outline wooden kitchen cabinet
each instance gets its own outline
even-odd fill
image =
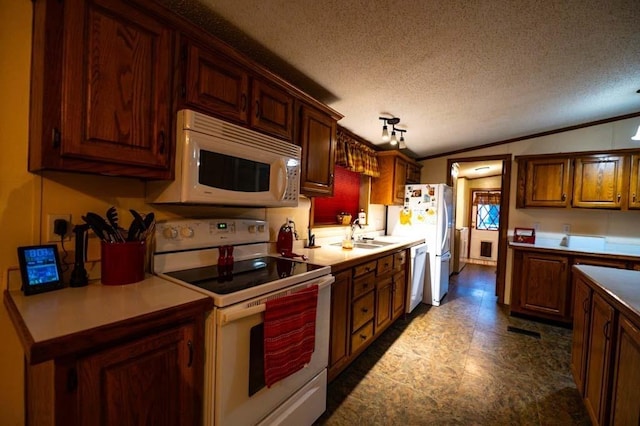
[[[564,157],[550,158],[530,159],[518,162],[518,179],[520,191],[517,200],[518,207],[567,207],[570,205],[571,183],[570,177],[571,173],[571,159]]]
[[[421,182],[421,171],[422,165],[417,163],[409,162],[407,165],[407,169],[406,184],[417,184]]]
[[[252,112],[250,115],[250,124],[253,128],[289,141],[293,141],[294,105],[294,97],[284,90],[266,81],[259,78],[253,78],[251,83],[252,103]]]
[[[332,378],[349,362],[349,345],[351,338],[351,334],[349,325],[350,321],[349,315],[350,311],[352,274],[350,270],[346,270],[335,275],[335,281],[332,285],[331,302],[330,335],[329,361],[328,372],[329,377]]]
[[[571,286],[569,280],[569,258],[566,256],[533,252],[514,251],[514,264],[512,284],[512,298],[511,311],[517,313],[536,316],[565,323],[571,323],[571,316],[569,299],[571,295]]]
[[[406,268],[407,250],[403,249],[391,254],[382,254],[373,260],[369,260],[340,271],[333,271],[336,279],[333,285],[332,297],[328,381],[332,380],[341,372],[370,344],[404,312],[407,287]]]
[[[592,155],[588,156],[575,158],[575,163],[572,207],[621,209],[622,202],[624,175],[624,168],[625,156],[621,155]]]
[[[195,394],[196,384],[195,372],[193,367],[194,351],[201,348],[195,348],[194,326],[190,324],[160,332],[141,339],[113,347],[92,355],[79,359],[77,363],[77,388],[72,392],[76,395],[79,425],[137,425],[146,424],[161,425],[196,424],[200,416]]]
[[[300,185],[301,193],[310,196],[332,196],[334,189],[334,175],[337,125],[337,118],[327,114],[305,104],[301,104],[299,109],[300,121],[300,132],[298,140],[302,150],[302,159]]]
[[[638,361],[640,357],[640,328],[636,327],[626,316],[621,315],[619,319],[614,365],[612,376],[611,409],[610,424],[617,425],[635,425],[640,424],[640,410],[637,405],[640,400],[640,365]]]
[[[191,107],[206,113],[244,125],[248,125],[249,95],[249,74],[248,70],[227,57],[210,49],[198,45],[192,42],[185,42],[183,50],[186,62],[184,89],[185,106]]]
[[[587,346],[589,339],[592,292],[591,288],[579,277],[574,282],[574,299],[573,330],[571,359],[571,370],[579,392],[584,397],[586,372],[587,350]]]
[[[405,191],[404,187],[407,183],[408,170],[409,164],[420,167],[416,162],[398,151],[381,151],[377,155],[380,171],[380,177],[376,178],[372,178],[370,201],[373,204],[396,205],[401,205],[404,203]]]
[[[607,415],[608,387],[612,347],[612,333],[615,333],[614,310],[599,294],[594,294],[592,300],[589,333],[589,340],[586,347],[587,354],[586,375],[584,398],[585,406],[591,418],[602,424],[606,423]]]
[[[52,0],[37,0],[34,5],[34,35],[33,39],[29,159],[29,171],[53,170],[70,171],[150,178],[172,179],[171,153],[172,149],[172,81],[174,65],[174,30],[152,11],[139,3],[117,0],[70,0],[63,2]]]
[[[629,184],[628,203],[629,209],[640,209],[640,154],[632,154],[631,157],[631,166],[630,171]]]

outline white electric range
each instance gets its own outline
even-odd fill
[[[175,283],[200,291],[212,297],[215,307],[208,315],[205,325],[205,379],[203,420],[205,425],[252,425],[257,424],[310,425],[326,410],[326,390],[329,336],[330,298],[331,284],[334,280],[329,266],[320,266],[269,255],[269,228],[265,221],[241,219],[190,219],[175,221],[159,222],[156,228],[153,261],[155,274]],[[316,321],[315,349],[308,365],[268,388],[264,384],[263,344],[262,333],[265,301],[285,296],[313,285],[319,285]],[[232,246],[233,263],[228,262],[228,246]]]

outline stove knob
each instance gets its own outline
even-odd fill
[[[190,238],[194,236],[194,232],[193,228],[189,227],[185,227],[180,230],[180,235],[184,238]]]
[[[258,225],[258,232],[260,233],[264,233],[265,231],[265,226],[263,225]]]
[[[178,234],[177,230],[175,228],[171,227],[165,227],[162,233],[165,238],[168,239],[173,239],[177,238]]]
[[[248,232],[251,233],[255,233],[256,231],[256,226],[254,225],[249,225],[248,228]]]

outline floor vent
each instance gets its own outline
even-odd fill
[[[511,332],[527,335],[538,339],[542,338],[539,332],[532,331],[511,326],[507,326],[507,330]]]

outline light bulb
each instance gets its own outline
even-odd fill
[[[402,132],[399,141],[399,148],[401,149],[405,149],[407,148],[403,134]]]
[[[640,141],[640,126],[639,126],[637,131],[635,135],[631,137],[631,139],[636,141]]]
[[[389,134],[387,125],[385,124],[383,127],[382,136],[382,140],[385,142],[389,141]]]
[[[390,141],[389,141],[391,145],[396,145],[398,142],[396,135],[395,129],[393,132],[392,130]]]

